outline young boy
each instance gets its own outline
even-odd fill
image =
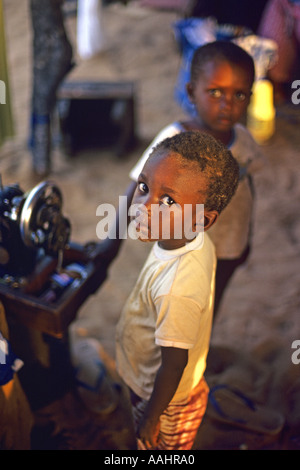
[[[237,186],[239,171],[237,163],[228,149],[209,135],[191,131],[178,134],[159,143],[148,158],[138,178],[138,183],[132,202],[140,208],[131,223],[135,223],[138,238],[146,242],[156,241],[125,306],[117,326],[116,349],[117,370],[130,389],[139,448],[143,449],[190,450],[207,405],[208,388],[203,377],[209,345],[213,311],[216,258],[213,244],[204,232],[212,226],[231,198]],[[167,237],[162,229],[163,220],[152,217],[158,205],[164,212],[173,209],[174,218],[170,217],[170,228]],[[191,227],[179,237],[178,225],[182,227],[188,209],[192,209],[190,220]],[[201,223],[196,209],[198,205],[204,205],[202,233],[198,228]],[[179,207],[183,218],[179,224],[175,224]]]
[[[158,142],[167,137],[190,130],[196,130],[210,134],[228,147],[240,166],[240,176],[237,191],[229,205],[209,232],[211,238],[215,245],[218,263],[216,277],[215,316],[224,291],[236,268],[247,260],[250,250],[251,220],[253,204],[253,194],[251,180],[251,174],[261,166],[263,159],[259,148],[246,128],[238,122],[246,111],[250,99],[255,73],[254,63],[252,57],[240,47],[229,41],[217,41],[203,45],[195,51],[191,67],[191,81],[187,85],[187,91],[195,109],[194,118],[181,122],[176,121],[163,129],[152,142],[130,173],[131,180],[136,181],[138,176],[152,149]]]
[[[252,213],[254,200],[252,176],[261,166],[263,162],[263,156],[258,146],[246,128],[239,121],[245,113],[250,100],[251,91],[255,75],[255,69],[252,57],[240,47],[229,41],[217,41],[203,45],[195,51],[191,67],[191,81],[187,85],[187,90],[191,101],[194,105],[195,112],[193,117],[185,121],[175,121],[160,131],[130,173],[131,182],[126,191],[127,200],[130,204],[135,189],[138,176],[154,146],[163,139],[188,130],[196,130],[210,134],[227,146],[239,164],[240,170],[239,184],[236,193],[227,207],[209,232],[211,238],[215,245],[217,258],[216,285],[214,315],[216,315],[224,292],[235,270],[246,261],[249,255],[251,246]],[[113,240],[109,238],[100,244],[99,249],[102,253],[103,258],[110,262],[115,258],[123,239]],[[118,228],[118,217],[116,223]]]

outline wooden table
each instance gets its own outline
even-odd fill
[[[57,259],[46,257],[40,260],[28,278],[28,282],[20,289],[0,284],[0,299],[4,306],[9,327],[10,339],[14,352],[23,360],[24,364],[18,374],[33,411],[60,397],[73,385],[73,371],[71,366],[69,354],[68,329],[70,324],[76,318],[78,310],[85,300],[99,288],[107,276],[107,265],[99,255],[97,243],[83,246],[70,243],[64,251],[64,265],[74,262],[78,262],[83,266],[84,276],[76,279],[70,286],[65,289],[60,297],[53,303],[44,302],[40,298],[40,294],[47,285],[50,276],[57,268]]]
[[[92,147],[113,147],[115,154],[121,158],[134,144],[136,140],[135,100],[136,90],[134,82],[130,81],[75,80],[67,78],[60,86],[57,93],[57,106],[62,142],[65,152],[70,155],[74,154],[80,150]]]

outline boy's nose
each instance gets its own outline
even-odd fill
[[[145,194],[141,202],[146,208],[148,212],[149,213],[150,213],[152,205],[157,203],[158,202],[157,199],[153,193],[149,192],[146,194]]]
[[[151,213],[151,205],[153,205],[154,204],[153,199],[149,193],[144,195],[142,196],[144,197],[139,198],[139,204],[141,204],[143,208],[142,211],[145,215],[146,212],[148,215]]]
[[[224,109],[228,109],[228,110],[232,108],[233,102],[233,98],[232,96],[228,94],[224,94],[221,101],[221,108]]]
[[[148,194],[146,195],[144,196],[146,197],[144,197],[142,202],[146,209],[149,211],[151,207],[152,201],[152,199],[150,195]]]

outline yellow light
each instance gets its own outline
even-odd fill
[[[273,87],[270,81],[265,79],[260,79],[255,82],[253,86],[253,92],[248,109],[247,122],[247,126],[256,141],[261,144],[265,143],[274,133],[275,129],[275,115],[276,113],[273,100]]]
[[[3,385],[2,386],[2,390],[7,401],[10,397],[14,387],[14,380],[12,379],[7,383]]]

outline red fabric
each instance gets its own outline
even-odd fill
[[[152,450],[191,450],[199,427],[203,418],[207,405],[209,389],[204,378],[202,378],[197,387],[192,390],[190,396],[182,402],[170,403],[160,418],[160,422],[159,445]],[[140,398],[133,394],[132,395],[133,414],[135,425],[137,427],[148,401]],[[143,450],[142,444],[138,441],[138,449]]]
[[[270,71],[270,75],[273,80],[280,83],[288,82],[292,77],[293,69],[299,53],[300,35],[300,5],[293,4],[287,0],[270,0],[265,8],[258,31],[259,36],[272,39],[278,44],[278,61]]]

